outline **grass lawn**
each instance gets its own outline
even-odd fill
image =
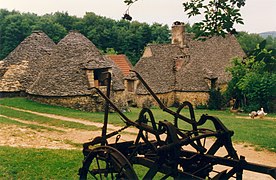
[[[46,149],[21,148],[13,147],[0,146],[0,179],[79,179],[77,173],[83,158],[81,150],[68,150]],[[10,124],[27,127],[37,130],[45,128],[39,125],[32,125],[16,121],[11,118],[18,118],[27,121],[54,126],[90,130],[95,130],[96,127],[88,126],[78,123],[63,121],[16,110],[11,109],[4,106],[13,107],[44,113],[54,114],[74,118],[83,119],[98,122],[103,122],[103,113],[90,113],[66,108],[47,105],[36,103],[23,98],[5,98],[0,100],[0,108],[0,120],[0,124]],[[220,111],[196,110],[195,112],[197,121],[202,114],[207,114],[218,117],[225,125],[229,129],[234,131],[233,141],[249,143],[254,145],[258,148],[264,148],[270,151],[276,152],[276,114],[269,114],[270,119],[248,119],[248,114],[234,114],[228,111]],[[153,108],[152,111],[156,121],[165,120],[173,121],[172,115],[164,112],[158,108]],[[137,119],[141,109],[137,108],[132,108],[130,112],[125,115],[133,120]],[[124,125],[116,113],[111,113],[109,119],[110,123]],[[135,170],[139,177],[143,177],[147,170],[143,167],[135,166]],[[179,122],[179,126],[191,130],[191,126],[184,122]],[[187,108],[181,112],[184,116],[189,116]],[[212,129],[212,124],[207,122],[206,126]],[[51,131],[56,129],[46,128]],[[172,110],[176,110],[174,107]]]
[[[276,152],[276,119],[248,119],[248,114],[235,114],[228,111],[195,110],[196,118],[198,120],[202,114],[207,114],[218,117],[225,125],[229,129],[234,131],[235,133],[233,137],[233,142],[244,142],[252,144],[258,147],[267,149],[271,151]],[[83,119],[96,122],[103,122],[103,117],[104,113],[93,113],[81,111],[76,110],[67,108],[48,105],[33,102],[24,98],[5,98],[0,100],[0,104],[2,105],[24,109],[38,112],[54,114],[69,117]],[[82,129],[88,129],[93,130],[93,127],[88,127],[84,125],[77,123],[71,122],[67,122],[36,115],[30,113],[17,111],[4,107],[0,107],[1,114],[6,115],[10,117],[20,118],[25,120],[36,121],[42,123],[46,123],[50,125],[72,127]],[[164,112],[158,108],[153,108],[152,111],[154,115],[156,122],[163,120],[173,121],[173,116],[169,114]],[[123,125],[123,123],[117,113],[109,113],[109,123]],[[130,112],[124,114],[130,119],[135,121],[138,117],[139,113],[141,109],[137,108],[132,108]],[[184,122],[179,122],[180,126],[187,129],[191,129],[190,125]],[[181,113],[186,116],[189,117],[188,109],[184,109]],[[268,117],[276,118],[276,114],[269,114]],[[205,125],[209,128],[213,127],[209,122]],[[174,107],[172,110],[176,110]]]
[[[82,162],[83,156],[81,151],[73,150],[41,149],[24,148],[20,148],[0,146],[0,179],[58,179],[75,180],[79,179],[78,173],[78,169],[82,166]],[[134,166],[137,176],[141,179],[145,174],[148,170],[148,168],[138,165]],[[161,177],[158,172],[157,176]]]
[[[81,166],[81,162],[83,158],[82,153],[76,150],[60,150],[40,149],[18,148],[10,147],[6,147],[0,146],[0,179],[68,179],[66,180],[74,179],[78,179],[78,170]]]
[[[81,124],[81,123],[65,121],[51,118],[46,117],[34,114],[28,112],[24,112],[16,110],[11,109],[7,107],[0,107],[1,116],[2,115],[7,116],[12,118],[16,118],[27,121],[34,122],[43,123],[51,126],[64,127],[69,128],[73,128],[89,130],[93,130],[100,129],[95,126]],[[25,106],[28,107],[28,106],[29,105]],[[4,117],[0,117],[1,118],[3,118]],[[53,106],[52,108],[54,108]]]

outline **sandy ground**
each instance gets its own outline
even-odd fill
[[[35,122],[25,121],[20,119],[7,117],[13,120],[27,124],[32,124],[46,127],[52,129],[51,131],[44,129],[40,129],[36,130],[28,128],[23,126],[11,125],[2,125],[0,128],[0,146],[26,147],[31,148],[39,148],[62,149],[81,149],[75,144],[82,144],[85,142],[87,142],[97,136],[101,136],[101,131],[90,131],[56,127],[43,124],[39,124]],[[238,155],[246,156],[246,161],[254,163],[262,164],[270,166],[276,167],[276,154],[265,150],[260,151],[256,151],[253,146],[248,145],[244,144],[234,144],[235,150],[236,148]],[[50,114],[27,111],[28,112],[36,114],[43,116],[54,118],[66,121],[76,122],[88,125],[93,125],[101,128],[103,123],[96,123],[85,120],[79,119],[69,118]],[[274,178],[269,176],[257,173],[255,173],[244,171],[244,179],[265,179],[269,180]],[[135,140],[136,135],[132,134],[138,131],[134,128],[130,128],[123,132],[128,132],[128,134],[123,133],[121,137],[120,141]],[[111,125],[108,126],[108,131],[112,131],[121,128]],[[222,149],[218,154],[220,156],[225,155]],[[213,140],[207,141],[207,146],[213,143]],[[111,139],[111,142],[115,142],[115,139]],[[217,167],[219,170],[223,167]],[[26,110],[16,109],[22,111]]]

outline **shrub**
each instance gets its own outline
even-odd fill
[[[211,89],[209,93],[210,97],[209,95],[208,105],[207,103],[208,109],[215,110],[220,110],[222,106],[223,98],[223,97],[220,92],[220,89]]]

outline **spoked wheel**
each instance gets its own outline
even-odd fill
[[[134,179],[134,180],[138,179],[136,174],[127,158],[115,148],[108,146],[99,146],[91,151],[84,161],[83,163],[83,167],[79,170],[80,180],[85,179],[83,180],[90,179],[102,180],[105,179]]]

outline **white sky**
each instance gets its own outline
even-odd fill
[[[75,15],[81,17],[87,12],[93,12],[99,15],[118,20],[121,18],[127,7],[123,2],[125,0],[0,0],[0,8],[11,10],[17,10],[21,12],[31,12],[40,15],[59,11],[60,12],[67,12],[71,15]],[[139,0],[138,2],[134,3],[130,9],[130,14],[134,20],[151,24],[155,22],[163,24],[168,24],[169,28],[173,22],[177,20],[187,23],[187,22],[194,23],[196,19],[188,19],[186,14],[184,12],[182,4],[185,0]],[[245,25],[240,25],[236,27],[238,31],[246,31],[250,33],[258,33],[268,31],[276,31],[276,0],[246,0],[246,5],[241,10]]]

